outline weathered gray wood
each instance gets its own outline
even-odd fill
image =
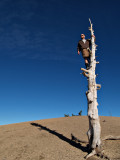
[[[100,84],[96,84],[96,73],[95,75],[96,64],[97,64],[95,55],[96,47],[95,41],[93,28],[90,20],[89,18],[90,23],[90,27],[89,29],[91,32],[91,42],[92,48],[90,58],[90,69],[88,70],[81,68],[81,69],[83,72],[84,70],[83,75],[87,77],[88,83],[88,91],[86,93],[88,104],[88,113],[89,125],[89,129],[87,133],[89,142],[89,146],[92,150],[91,154],[88,155],[87,158],[94,154],[96,154],[96,149],[100,147],[101,145],[101,141],[100,137],[101,133],[101,129],[100,122],[98,114],[98,110],[97,105],[98,107],[97,96],[97,90],[101,88],[101,86]]]

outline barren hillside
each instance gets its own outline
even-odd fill
[[[71,133],[72,133],[77,137],[80,139],[87,140],[86,131],[87,133],[88,127],[88,118],[85,116],[76,116],[72,117],[67,117],[50,119],[34,121],[14,124],[12,124],[0,126],[0,160],[83,160],[87,153],[87,149],[86,144],[82,144],[71,141]],[[116,136],[120,135],[120,117],[100,117],[100,119],[102,130],[102,134],[101,136],[103,137],[107,135],[112,135]],[[120,160],[120,140],[108,140],[103,143],[104,152],[113,160]],[[99,159],[95,156],[90,159],[92,160]]]

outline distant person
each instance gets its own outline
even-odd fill
[[[82,55],[85,61],[86,70],[87,69],[89,69],[90,59],[90,53],[91,39],[85,39],[85,34],[81,34],[81,40],[79,40],[77,48],[78,54],[79,56],[81,51],[82,53]],[[94,34],[93,37],[95,38]]]

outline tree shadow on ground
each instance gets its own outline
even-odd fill
[[[77,143],[68,138],[63,135],[59,133],[54,130],[52,130],[40,124],[36,123],[32,123],[30,124],[36,127],[39,127],[39,130],[43,130],[47,131],[52,134],[58,137],[62,140],[68,143],[74,147],[75,147],[83,151],[83,152],[87,152],[88,154],[88,147],[87,146],[85,147],[83,146],[79,143]]]

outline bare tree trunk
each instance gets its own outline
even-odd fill
[[[97,84],[96,83],[96,76],[95,71],[96,67],[96,63],[100,63],[98,62],[96,62],[95,54],[96,48],[95,40],[93,36],[94,34],[94,33],[90,19],[89,20],[91,25],[89,29],[91,32],[91,42],[92,48],[90,58],[90,69],[88,70],[81,68],[81,69],[83,72],[84,70],[83,75],[87,77],[88,83],[88,91],[86,93],[88,104],[88,113],[89,125],[89,129],[87,133],[89,142],[89,146],[92,151],[87,157],[87,158],[95,154],[96,154],[96,150],[101,147],[101,141],[100,137],[101,133],[101,128],[99,119],[97,105],[98,107],[97,98],[97,90],[101,88],[101,85]]]

